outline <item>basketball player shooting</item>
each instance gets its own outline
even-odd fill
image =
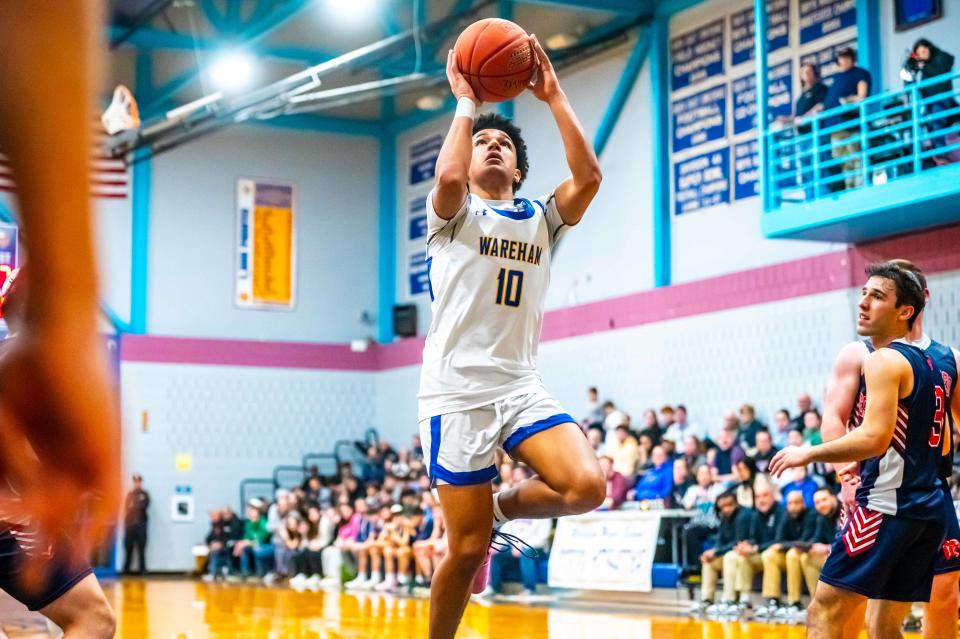
[[[923,635],[925,639],[953,636],[956,625],[956,612],[959,606],[960,553],[960,527],[947,482],[952,472],[952,459],[956,441],[955,428],[960,421],[960,402],[951,401],[953,429],[944,428],[941,480],[946,494],[945,513],[946,536],[936,556],[935,573],[929,602],[924,604]],[[868,354],[874,350],[870,339],[853,341],[843,347],[837,357],[825,395],[822,431],[824,441],[832,441],[862,423],[866,394],[863,379],[863,363]],[[932,339],[923,332],[924,313],[920,313],[907,337],[912,344],[921,347],[940,369],[948,370],[952,365],[960,368],[960,353]],[[842,490],[845,513],[849,516],[856,508],[856,489],[860,484],[858,464],[852,463],[837,470],[843,479]],[[869,603],[866,610],[852,616],[844,635],[846,639],[857,639],[864,625],[866,616],[872,616]],[[926,308],[929,304],[930,296],[925,275],[921,269],[908,260],[897,259],[890,262],[915,274],[924,290]],[[945,395],[950,395],[956,387],[956,382],[944,387]]]
[[[446,75],[459,106],[437,159],[435,187],[428,196],[428,263],[433,315],[425,345],[419,395],[420,430],[431,482],[437,488],[448,529],[449,551],[435,573],[431,589],[430,639],[453,639],[470,595],[485,587],[493,528],[513,518],[549,518],[596,509],[605,497],[605,484],[597,459],[575,420],[547,393],[535,363],[553,250],[565,230],[579,223],[599,188],[601,177],[598,161],[558,80],[549,58],[535,37],[528,37],[540,67],[529,91],[550,108],[564,145],[570,176],[546,196],[530,200],[514,196],[528,174],[526,148],[517,126],[499,115],[474,116],[480,101],[449,52]],[[493,457],[498,446],[533,469],[536,476],[493,496],[490,481],[497,475]]]
[[[857,333],[870,339],[875,350],[864,359],[865,409],[861,425],[839,438],[811,448],[790,446],[779,452],[770,463],[770,473],[779,476],[785,470],[819,461],[834,463],[861,461],[861,485],[857,492],[857,506],[831,550],[806,617],[810,639],[842,638],[868,599],[873,599],[866,622],[869,637],[896,637],[912,601],[929,601],[934,574],[935,557],[944,535],[944,492],[940,481],[943,432],[951,406],[944,387],[948,376],[955,384],[957,373],[955,362],[935,363],[924,351],[906,340],[925,304],[923,286],[915,274],[889,262],[869,266],[859,306]]]
[[[112,389],[103,342],[98,333],[97,282],[92,238],[89,170],[90,166],[92,109],[100,63],[102,3],[94,0],[63,0],[47,4],[28,0],[6,0],[0,4],[0,39],[4,47],[4,63],[0,68],[0,147],[10,160],[17,184],[18,210],[26,251],[31,261],[31,284],[17,338],[0,360],[0,474],[17,489],[0,493],[0,507],[7,514],[29,518],[48,540],[69,537],[73,563],[83,564],[91,547],[116,520],[119,489],[119,436],[117,402]],[[25,589],[34,594],[52,587],[46,578],[52,566],[43,557],[26,555],[16,574],[0,574],[2,580],[19,579]],[[79,625],[73,636],[96,637],[112,634],[112,620]],[[61,617],[84,616],[82,606],[64,611]]]

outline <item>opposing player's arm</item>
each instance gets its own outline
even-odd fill
[[[951,410],[952,434],[953,438],[951,444],[954,450],[957,446],[956,442],[960,440],[960,400],[956,396],[957,389],[955,387],[951,394]],[[956,362],[957,370],[960,371],[960,352],[956,349],[952,349]]]
[[[768,472],[778,477],[787,468],[802,466],[815,462],[832,462],[859,461],[883,454],[889,446],[895,429],[899,399],[903,391],[912,384],[912,370],[906,359],[898,353],[889,349],[882,349],[869,355],[864,362],[864,372],[867,388],[867,404],[863,422],[860,427],[832,441],[809,448],[791,446],[780,451],[771,461]]]
[[[598,191],[602,178],[599,162],[568,99],[560,87],[555,71],[546,53],[535,36],[531,36],[531,43],[538,58],[539,69],[537,79],[531,90],[538,99],[547,103],[555,120],[562,138],[567,163],[572,175],[558,186],[555,191],[557,209],[564,224],[571,227],[579,222]]]
[[[433,196],[433,208],[439,218],[446,220],[452,219],[461,208],[467,195],[469,170],[472,154],[472,138],[473,118],[457,112],[438,155],[435,171],[436,185]],[[448,53],[446,71],[451,90],[457,99],[468,98],[478,103],[472,89],[457,67],[453,50]]]
[[[851,342],[841,349],[836,360],[826,389],[821,430],[823,441],[832,441],[843,435],[857,399],[862,365],[866,348],[862,342]]]

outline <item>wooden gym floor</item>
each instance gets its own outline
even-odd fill
[[[118,638],[129,639],[426,639],[428,624],[428,601],[368,593],[310,592],[298,593],[284,586],[271,588],[254,585],[210,584],[189,580],[127,578],[104,583],[104,589],[118,616]],[[652,616],[625,609],[621,612],[600,612],[582,608],[534,607],[500,604],[485,606],[470,604],[457,639],[801,639],[806,636],[803,627],[766,625],[757,623],[700,621],[682,617]],[[0,605],[0,627],[9,639],[48,638],[45,622],[3,595]]]

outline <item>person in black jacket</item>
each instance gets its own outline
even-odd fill
[[[202,578],[206,581],[213,581],[222,576],[223,568],[229,566],[230,552],[227,547],[228,534],[223,522],[223,513],[219,510],[214,510],[209,513],[210,519],[210,530],[206,536],[205,541],[208,551],[208,573]]]
[[[919,80],[927,80],[933,77],[950,73],[953,68],[955,60],[954,56],[940,49],[927,39],[921,38],[914,45],[911,57],[907,64],[909,68],[918,72],[915,77]],[[957,103],[953,96],[953,89],[952,82],[948,81],[921,87],[918,92],[924,100],[940,96],[923,104],[926,114],[933,114],[955,108]],[[960,116],[955,115],[945,118],[939,118],[927,121],[926,126],[932,132],[945,128],[960,121]],[[943,146],[947,143],[944,136],[930,138],[934,146]]]
[[[817,490],[814,495],[814,505],[816,514],[810,535],[796,549],[799,554],[800,567],[808,592],[812,596],[816,589],[822,567],[830,553],[837,532],[841,509],[836,495],[828,488],[824,487]],[[789,602],[786,612],[786,616],[797,616],[801,610],[799,602]]]
[[[740,508],[735,491],[728,490],[717,497],[716,503],[719,525],[714,547],[703,552],[700,557],[702,581],[701,601],[698,606],[698,610],[704,610],[709,613],[724,612],[736,608],[735,598],[736,572],[739,555],[733,550],[738,543],[749,538],[752,515],[752,509]],[[725,575],[724,584],[724,599],[722,604],[713,605],[718,579],[721,573]]]
[[[786,498],[786,515],[782,518],[773,543],[762,553],[763,571],[763,594],[766,604],[756,611],[758,617],[772,617],[781,606],[781,575],[785,568],[787,573],[787,603],[799,607],[802,589],[802,572],[798,547],[813,536],[817,515],[815,510],[807,510],[803,495],[800,491],[793,491]]]
[[[753,490],[755,502],[755,508],[752,514],[750,531],[747,539],[739,542],[732,551],[737,555],[737,576],[735,586],[740,596],[740,608],[749,607],[749,596],[752,589],[754,572],[763,568],[762,556],[775,542],[785,511],[779,502],[776,488],[765,475],[756,479]]]
[[[143,477],[139,474],[133,474],[133,481],[134,487],[127,495],[125,500],[124,529],[124,543],[125,549],[124,574],[130,574],[134,556],[138,557],[138,568],[140,574],[144,574],[146,570],[145,559],[145,551],[147,540],[148,510],[150,503],[149,493],[143,489]]]

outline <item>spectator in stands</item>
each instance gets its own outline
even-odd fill
[[[386,456],[382,450],[376,446],[372,446],[367,449],[366,462],[363,466],[363,481],[370,482],[382,483],[386,473]]]
[[[367,512],[365,502],[358,501],[355,508],[359,514],[362,510],[364,515],[358,524],[356,532],[351,541],[346,544],[346,548],[356,560],[357,570],[357,577],[343,585],[348,589],[359,588],[371,588],[382,582],[382,576],[380,570],[380,556],[374,561],[375,553],[374,549],[378,542],[386,518],[390,517],[391,504],[382,504],[378,510]]]
[[[802,493],[795,490],[786,497],[786,515],[781,521],[773,544],[762,554],[763,570],[763,595],[766,604],[757,610],[757,617],[773,617],[781,607],[782,574],[785,569],[787,573],[787,607],[800,608],[802,588],[802,573],[798,547],[813,536],[816,517],[815,511],[807,509]]]
[[[501,490],[509,489],[513,484],[513,474],[514,466],[513,461],[509,458],[504,458],[504,459],[499,466],[499,481]]]
[[[369,547],[370,565],[371,574],[370,579],[363,587],[369,589],[374,589],[384,582],[384,565],[385,549],[393,543],[393,536],[397,528],[397,524],[394,520],[395,516],[402,512],[402,507],[397,506],[383,505],[379,510],[377,520],[378,524],[375,534],[371,534],[372,542]]]
[[[834,176],[845,173],[844,179],[831,183],[832,190],[840,190],[844,188],[858,188],[862,184],[860,153],[861,149],[859,138],[861,133],[858,109],[848,108],[839,113],[828,116],[821,122],[821,129],[833,127],[845,122],[849,125],[829,133],[833,160],[843,160],[841,165],[827,172]],[[861,67],[856,66],[857,54],[853,48],[846,48],[838,52],[836,61],[840,71],[834,75],[820,110],[828,111],[844,105],[854,105],[870,95],[872,81],[870,73]]]
[[[807,63],[800,66],[801,93],[796,102],[793,116],[783,116],[777,120],[784,124],[796,123],[796,132],[798,136],[807,136],[811,133],[812,125],[804,121],[807,116],[815,115],[821,108],[827,93],[827,86],[822,82],[819,67],[815,64]],[[798,152],[804,154],[799,157],[802,169],[802,179],[808,199],[812,199],[813,191],[810,186],[813,182],[813,174],[811,170],[813,159],[809,151],[814,146],[813,141],[808,137],[801,137],[798,143]]]
[[[757,467],[752,457],[745,457],[739,460],[735,466],[735,471],[738,481],[736,488],[736,492],[739,504],[745,508],[753,508],[755,500],[754,482],[757,476]]]
[[[322,549],[322,563],[324,575],[323,585],[339,585],[341,581],[341,569],[344,553],[350,552],[354,546],[362,524],[366,516],[367,507],[365,501],[358,501],[356,511],[348,502],[339,504],[337,508],[337,526],[334,544]]]
[[[145,552],[147,540],[148,509],[150,504],[150,498],[149,493],[143,489],[143,477],[139,474],[133,474],[133,487],[126,496],[124,507],[124,545],[125,549],[124,574],[130,574],[133,556],[138,556],[138,572],[143,575],[146,571]]]
[[[771,435],[768,430],[764,429],[756,432],[756,450],[753,456],[758,473],[766,473],[769,463],[778,451],[773,445]]]
[[[738,441],[744,450],[751,450],[755,448],[756,444],[755,439],[757,431],[765,427],[762,423],[757,420],[754,407],[749,404],[743,404],[739,410],[739,418]]]
[[[804,423],[803,440],[807,445],[814,446],[822,443],[822,436],[820,431],[822,419],[817,410],[810,410],[803,414]]]
[[[651,457],[652,450],[655,445],[649,432],[642,432],[638,438],[638,471],[646,471],[652,466]],[[632,483],[633,478],[629,478]]]
[[[422,441],[419,434],[415,433],[412,437],[411,441],[411,445],[409,450],[411,463],[413,461],[423,461]]]
[[[813,479],[808,476],[806,467],[800,466],[792,470],[792,481],[782,486],[781,491],[784,496],[788,496],[791,492],[800,491],[804,498],[804,502],[809,509],[814,506],[814,493],[818,490],[818,485]]]
[[[675,412],[672,406],[668,405],[664,405],[660,409],[658,420],[659,432],[661,436],[675,423]]]
[[[586,434],[589,443],[598,456],[604,454],[604,445],[603,441],[604,435],[602,427],[591,426],[587,429]]]
[[[790,428],[802,431],[804,428],[804,414],[808,411],[814,409],[811,396],[807,393],[803,392],[797,398],[797,416],[792,419]]]
[[[260,509],[252,504],[247,507],[247,517],[243,523],[243,538],[233,545],[233,556],[238,558],[242,575],[247,578],[255,576],[261,579],[265,578],[272,566],[274,558],[274,548],[271,542],[272,533],[267,529],[267,521],[263,516]]]
[[[310,476],[306,482],[305,493],[306,501],[319,504],[324,501],[330,502],[330,493],[329,488],[324,487],[322,478],[318,476]]]
[[[388,460],[387,463],[388,476],[391,476],[399,480],[406,480],[410,478],[412,474],[410,463],[410,451],[404,449],[398,452],[398,456],[396,461]]]
[[[351,476],[344,479],[342,489],[342,491],[346,494],[349,501],[353,502],[363,497],[365,492],[358,479],[358,478]]]
[[[291,510],[285,518],[277,534],[278,540],[274,545],[274,562],[276,575],[282,578],[292,576],[292,562],[294,556],[300,548],[302,537],[300,530],[300,525],[303,519],[298,510]],[[273,579],[269,579],[267,583],[272,583]]]
[[[680,457],[673,461],[673,481],[668,503],[669,508],[681,508],[683,499],[689,488],[695,485],[695,480],[684,458]]]
[[[215,510],[209,512],[210,522],[210,530],[205,539],[208,554],[207,571],[203,578],[206,581],[213,581],[223,575],[223,570],[229,567],[230,558],[229,551],[227,547],[228,535],[223,525],[221,511]]]
[[[752,514],[748,536],[734,547],[733,551],[736,555],[737,573],[735,589],[739,593],[741,604],[749,601],[755,571],[763,569],[762,556],[774,543],[785,512],[779,501],[775,485],[765,476],[757,477],[754,489],[756,507]]]
[[[682,507],[686,510],[695,512],[693,516],[683,529],[685,554],[683,567],[685,573],[689,574],[700,571],[700,564],[699,557],[703,550],[704,542],[716,532],[719,523],[715,510],[715,500],[723,491],[723,486],[713,480],[713,475],[710,467],[704,463],[696,468],[696,484],[687,489],[682,501]]]
[[[402,506],[394,505],[392,511],[395,519],[387,525],[389,529],[384,536],[384,542],[382,548],[385,577],[383,583],[376,586],[375,590],[385,592],[391,592],[409,585],[410,581],[410,567],[412,559],[412,545],[416,540],[420,526],[423,522],[423,514],[418,507],[406,514]]]
[[[683,439],[682,457],[686,463],[687,467],[691,469],[696,469],[701,465],[706,463],[706,457],[703,453],[701,441],[694,434],[688,434]]]
[[[315,463],[308,468],[308,473],[301,484],[301,486],[305,491],[310,492],[310,482],[312,478],[322,479],[319,472],[319,468]]]
[[[752,516],[751,510],[740,507],[734,491],[727,491],[718,496],[715,506],[720,520],[714,546],[700,554],[702,584],[701,599],[698,608],[712,614],[737,611],[736,594],[736,578],[739,556],[734,550],[738,543],[749,538]],[[723,602],[714,606],[718,577],[724,575]]]
[[[774,426],[771,432],[774,446],[779,450],[787,445],[789,431],[793,428],[793,423],[788,410],[784,408],[777,411],[774,415]]]
[[[300,525],[301,544],[293,559],[295,576],[291,581],[291,585],[297,587],[309,585],[317,587],[324,576],[322,564],[322,551],[334,541],[335,523],[330,513],[322,512],[319,506],[314,504],[308,507],[307,516]]]
[[[638,442],[630,433],[629,428],[622,424],[616,427],[614,444],[608,448],[608,453],[613,461],[613,468],[631,482],[636,474],[640,458]]]
[[[499,593],[503,593],[504,573],[511,566],[518,566],[523,589],[518,596],[518,600],[528,599],[536,593],[538,578],[538,563],[546,559],[549,551],[553,520],[549,519],[515,519],[507,522],[500,528],[501,532],[512,535],[524,541],[529,548],[520,549],[507,545],[491,556],[489,584],[481,596],[490,597]]]
[[[600,466],[606,480],[607,491],[605,499],[599,510],[618,510],[626,499],[629,486],[627,479],[613,468],[613,459],[608,455],[604,455],[599,458]]]
[[[415,587],[429,587],[433,575],[436,568],[446,551],[446,540],[442,509],[439,504],[435,504],[431,499],[433,518],[433,523],[430,535],[427,539],[421,539],[414,542],[413,547],[416,569]],[[433,497],[429,491],[423,494],[425,503],[428,497]]]
[[[656,412],[652,409],[647,409],[643,414],[642,423],[639,432],[639,436],[647,435],[650,439],[653,446],[658,445],[662,436],[662,432],[658,420]]]
[[[609,400],[603,403],[603,410],[604,414],[603,425],[605,432],[605,443],[612,444],[615,438],[615,430],[624,420],[624,413],[616,409],[615,404]]]
[[[655,446],[652,451],[651,456],[652,467],[641,476],[635,487],[636,501],[651,500],[666,500],[670,495],[673,484],[673,462],[669,460],[661,446]]]
[[[596,425],[603,425],[605,414],[604,407],[599,400],[598,390],[594,385],[587,389],[588,405],[587,413],[582,421],[589,427]]]
[[[276,534],[281,526],[283,521],[292,508],[293,500],[289,490],[282,488],[277,488],[274,493],[275,500],[269,507],[267,511],[266,524],[267,530],[272,534]]]
[[[735,431],[725,428],[718,435],[716,447],[708,451],[707,458],[708,462],[715,472],[715,480],[722,482],[730,482],[736,479],[734,472],[735,464],[745,457],[744,451],[735,441]]]
[[[822,567],[830,553],[837,532],[840,513],[840,505],[835,495],[828,488],[821,488],[816,491],[814,499],[815,503],[816,516],[814,520],[813,533],[810,537],[804,540],[806,544],[800,545],[797,549],[800,555],[800,566],[808,592],[812,596],[816,588]],[[785,612],[788,616],[797,615],[800,611],[799,606],[795,604],[790,604]]]
[[[245,531],[244,526],[244,522],[231,507],[225,507],[222,511],[221,520],[225,535],[227,539],[226,546],[229,553],[227,569],[239,568],[239,560],[234,554],[234,547],[236,543],[244,538]],[[249,503],[262,512],[262,509],[265,505],[260,499],[253,499]]]
[[[929,39],[921,38],[914,45],[911,57],[918,72],[916,76],[916,80],[927,80],[936,76],[951,73],[955,60],[954,56],[938,48]],[[953,89],[952,82],[947,81],[922,87],[919,92],[923,99],[930,99],[945,93],[950,94],[928,102],[925,107],[927,114],[933,114],[956,108],[958,103],[953,96]],[[941,130],[960,121],[960,117],[955,114],[949,117],[932,120],[927,123],[928,130],[932,132]],[[932,139],[934,146],[943,146],[947,143],[944,135]]]
[[[674,421],[663,435],[663,439],[673,441],[677,448],[681,447],[686,437],[691,435],[701,440],[705,437],[706,431],[698,425],[688,421],[688,416],[686,407],[682,404],[677,406],[674,412]]]

